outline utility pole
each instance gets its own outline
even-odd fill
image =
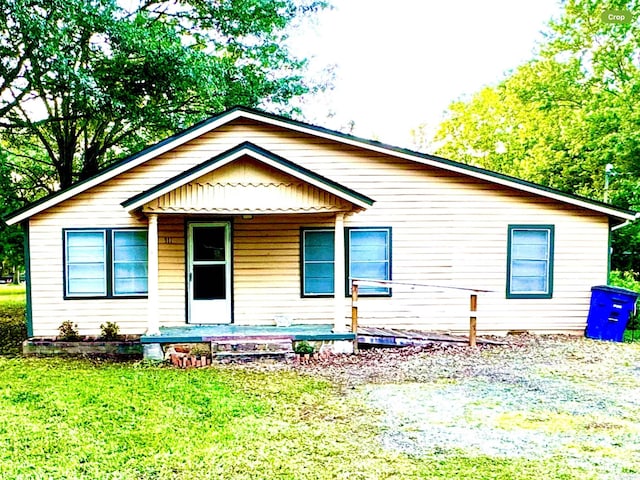
[[[605,175],[604,190],[603,201],[608,204],[608,193],[609,187],[610,177],[614,175],[613,168],[614,168],[612,164],[608,163],[605,167]]]

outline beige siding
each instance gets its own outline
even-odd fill
[[[484,289],[493,291],[479,296],[478,328],[482,332],[518,330],[579,332],[585,325],[591,286],[607,282],[608,219],[603,215],[407,161],[244,120],[220,128],[32,218],[30,226],[32,250],[33,314],[35,335],[53,335],[61,321],[69,319],[79,322],[82,333],[96,333],[104,320],[117,320],[124,332],[142,333],[146,325],[146,300],[62,300],[62,227],[146,226],[144,215],[130,216],[119,203],[246,140],[374,199],[376,203],[365,211],[346,215],[346,226],[392,226],[394,280],[409,283],[432,284]],[[300,297],[299,230],[302,226],[333,226],[331,214],[256,215],[250,221],[234,216],[233,231],[234,253],[234,316],[236,323],[272,323],[275,316],[285,314],[300,322],[331,322],[334,300]],[[397,285],[391,298],[362,298],[360,312],[363,324],[464,331],[468,322],[468,294],[427,288]],[[551,224],[555,226],[554,294],[552,299],[518,300],[506,298],[507,228],[509,224]],[[185,323],[184,217],[179,214],[159,215],[161,324],[180,325]],[[349,300],[345,298],[345,322],[349,311]]]

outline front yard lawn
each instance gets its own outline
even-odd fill
[[[411,456],[383,446],[380,441],[380,417],[377,412],[359,402],[357,396],[342,396],[329,382],[275,368],[271,371],[217,367],[187,371],[138,363],[96,363],[82,360],[0,358],[0,478],[41,479],[274,479],[491,478],[495,479],[586,478],[579,469],[573,469],[560,460],[523,460],[461,454],[443,458]]]

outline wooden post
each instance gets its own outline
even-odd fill
[[[357,353],[358,347],[357,331],[358,325],[358,304],[357,306],[358,298],[358,286],[355,280],[352,280],[352,286],[351,291],[352,295],[351,302],[351,330],[355,335],[353,348],[355,354],[356,351]]]
[[[158,335],[160,331],[159,328],[159,304],[158,281],[158,264],[159,260],[158,253],[158,218],[157,214],[148,214],[148,276],[147,317],[147,335]]]
[[[477,318],[476,316],[477,308],[477,294],[474,293],[470,295],[470,323],[469,342],[469,346],[474,347],[476,346]]]
[[[345,299],[342,294],[346,292],[347,285],[345,279],[345,256],[344,233],[344,212],[338,212],[335,217],[334,234],[334,328],[334,332],[346,332],[347,328],[345,313]]]

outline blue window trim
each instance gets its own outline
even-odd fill
[[[392,280],[392,227],[381,227],[377,226],[373,227],[363,226],[365,227],[347,227],[345,230],[345,240],[346,246],[345,250],[346,256],[346,260],[345,264],[346,270],[345,274],[346,276],[346,289],[345,294],[347,297],[351,297],[351,263],[350,259],[351,245],[351,232],[356,231],[383,231],[387,233],[387,253],[388,259],[387,278],[383,280]],[[385,288],[385,292],[367,292],[361,289],[358,296],[361,297],[392,297],[392,288]]]
[[[148,297],[148,293],[138,294],[131,294],[117,295],[113,293],[114,276],[113,259],[113,232],[122,231],[141,231],[148,232],[146,228],[133,227],[115,228],[89,228],[68,228],[62,229],[62,247],[63,253],[62,257],[63,261],[62,267],[63,271],[63,299],[69,300],[108,299],[129,299],[134,298],[139,299]],[[86,295],[68,294],[67,275],[67,232],[101,232],[105,241],[105,283],[105,294],[90,294]]]
[[[321,227],[301,227],[300,230],[300,296],[303,298],[333,298],[335,293],[327,294],[315,294],[305,293],[305,268],[306,264],[305,257],[305,234],[308,232],[329,232],[333,235],[335,231],[333,228]],[[335,264],[335,249],[334,251],[334,266]]]
[[[506,298],[511,299],[551,299],[553,295],[554,264],[554,248],[555,226],[548,224],[516,224],[512,225],[508,225],[507,252]],[[548,242],[549,254],[547,269],[547,291],[540,293],[511,293],[512,253],[512,238],[514,230],[526,230],[545,231],[549,232]]]

